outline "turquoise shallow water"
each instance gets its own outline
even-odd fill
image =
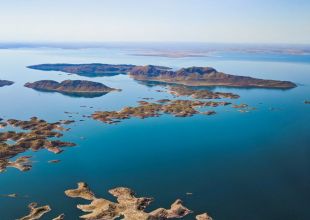
[[[0,117],[6,118],[26,119],[35,116],[51,121],[69,118],[65,111],[80,113],[71,115],[77,122],[69,126],[71,130],[64,135],[64,140],[76,142],[78,147],[68,148],[61,154],[55,155],[44,150],[35,153],[27,152],[22,155],[33,155],[34,164],[31,171],[23,173],[13,169],[0,174],[0,194],[16,193],[22,195],[27,195],[27,198],[8,198],[0,197],[0,219],[7,220],[15,219],[27,214],[27,204],[34,201],[51,206],[52,210],[44,219],[51,219],[64,211],[68,219],[77,219],[81,213],[75,208],[77,203],[82,201],[65,197],[63,191],[75,187],[78,181],[86,181],[98,195],[113,199],[106,191],[115,186],[126,186],[135,190],[138,195],[155,197],[155,201],[150,208],[167,207],[177,198],[181,198],[187,206],[198,214],[206,211],[217,220],[235,219],[234,220],[288,219],[309,220],[310,216],[308,209],[310,202],[310,106],[303,103],[306,99],[310,100],[310,62],[296,62],[296,57],[278,61],[230,55],[224,58],[218,57],[182,58],[140,57],[127,55],[126,51],[115,49],[88,49],[74,50],[48,49],[26,49],[0,50],[0,78],[15,81],[13,86],[0,88]],[[215,90],[234,92],[242,97],[233,103],[246,103],[258,109],[247,113],[241,113],[230,107],[216,108],[218,114],[214,116],[195,115],[189,118],[177,118],[166,115],[156,118],[127,120],[117,125],[107,125],[90,119],[79,122],[83,114],[89,115],[96,110],[119,109],[127,105],[136,105],[138,100],[144,97],[161,98],[172,98],[169,94],[155,92],[160,86],[150,87],[136,82],[124,75],[90,79],[124,91],[95,98],[74,98],[55,93],[42,93],[23,87],[24,83],[44,79],[62,80],[67,79],[88,79],[84,77],[56,72],[46,72],[27,69],[26,66],[34,64],[59,63],[94,63],[158,64],[176,68],[188,66],[211,66],[223,72],[273,79],[290,80],[298,84],[297,88],[290,90],[215,88]],[[61,163],[55,164],[46,163],[53,159],[60,159]],[[186,195],[187,191],[194,194],[190,196]],[[194,219],[192,214],[186,219]],[[89,108],[80,108],[83,104]]]

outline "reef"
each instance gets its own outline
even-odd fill
[[[10,86],[10,85],[14,84],[14,82],[6,80],[0,80],[0,87],[6,86]]]
[[[295,83],[288,81],[261,79],[245,76],[232,75],[217,71],[217,70],[211,67],[194,67],[182,68],[175,71],[168,67],[149,65],[145,66],[125,65],[101,64],[95,63],[97,64],[44,64],[28,66],[28,68],[47,71],[59,71],[91,77],[104,76],[109,76],[119,74],[128,74],[134,79],[140,81],[157,82],[177,84],[189,86],[217,86],[240,87],[268,88],[281,89],[288,89],[296,87]]]
[[[35,220],[39,219],[45,214],[51,211],[50,205],[49,207],[48,205],[37,207],[39,205],[36,203],[31,203],[28,205],[30,213],[28,215],[18,219],[19,220]]]
[[[226,102],[205,101],[191,100],[171,100],[163,102],[163,100],[160,100],[160,103],[152,103],[144,101],[140,101],[139,106],[133,107],[126,107],[119,111],[98,111],[92,114],[93,119],[101,121],[105,123],[112,124],[120,122],[120,120],[127,119],[134,117],[140,118],[157,117],[162,113],[170,114],[177,117],[188,117],[197,114],[201,113],[195,108],[204,107],[211,107],[224,106],[232,103]],[[216,112],[209,112],[210,115]]]
[[[153,201],[153,198],[143,197],[137,198],[132,190],[124,187],[120,187],[109,190],[110,194],[117,198],[117,203],[101,198],[97,198],[93,192],[89,188],[87,184],[83,182],[80,182],[77,189],[66,190],[65,193],[68,197],[75,198],[80,198],[91,201],[91,203],[87,205],[77,205],[77,208],[89,214],[81,215],[80,218],[88,220],[101,219],[117,219],[121,218],[125,220],[151,220],[160,220],[176,218],[181,218],[191,213],[189,209],[183,206],[182,201],[178,199],[171,205],[170,209],[160,208],[150,212],[146,212],[145,210],[149,204]]]
[[[31,168],[28,161],[29,157],[22,157],[18,159],[14,162],[10,162],[9,159],[18,155],[19,154],[29,150],[37,151],[41,149],[46,149],[54,153],[61,153],[63,147],[75,146],[75,144],[70,142],[65,142],[58,140],[50,140],[50,138],[60,138],[63,134],[59,131],[66,131],[63,125],[68,123],[68,121],[64,121],[52,123],[49,123],[44,120],[41,120],[36,117],[32,117],[29,121],[25,121],[13,119],[10,119],[5,122],[6,124],[24,130],[22,131],[10,131],[0,132],[0,169],[4,170],[8,167],[15,167],[21,170],[26,171]],[[12,141],[12,144],[8,144],[7,141]]]
[[[40,81],[37,81],[33,83],[27,83],[23,86],[34,89],[39,91],[52,92],[58,92],[67,95],[75,96],[88,97],[96,97],[104,95],[112,91],[120,91],[120,90],[112,88],[109,87],[101,83],[97,82],[88,81],[82,80],[66,80],[60,83],[52,80],[44,80]]]
[[[225,98],[236,99],[240,97],[239,95],[231,93],[215,92],[213,92],[207,89],[194,89],[190,87],[186,86],[170,86],[169,89],[170,94],[171,94],[178,97],[181,96],[189,96],[196,99],[218,99]]]

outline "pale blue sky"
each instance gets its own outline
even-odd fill
[[[310,43],[310,0],[174,0],[0,0],[0,41],[94,41],[98,42],[111,41],[180,41],[203,42],[213,42],[282,43]]]

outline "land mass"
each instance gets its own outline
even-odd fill
[[[94,63],[90,64],[44,64],[28,66],[28,68],[33,69],[47,71],[59,71],[67,73],[77,74],[77,75],[90,77],[107,76],[112,76],[120,74],[126,74],[130,69],[134,67],[134,65],[119,65],[107,64]]]
[[[149,65],[145,66],[125,65],[103,64],[41,64],[39,65],[28,66],[28,68],[47,71],[59,71],[91,77],[102,76],[109,76],[119,74],[127,74],[136,80],[143,81],[151,81],[169,83],[190,86],[217,86],[240,87],[270,88],[281,89],[289,89],[297,86],[293,82],[287,81],[274,80],[253,78],[254,77],[232,75],[217,71],[216,69],[209,67],[196,67],[182,68],[175,71],[168,67]]]
[[[146,81],[153,81],[169,83],[178,84],[189,86],[216,86],[239,87],[269,88],[282,89],[287,89],[296,87],[296,84],[288,81],[271,80],[254,78],[253,77],[232,75],[220,72],[213,68],[209,67],[195,67],[183,68],[176,71],[164,69],[156,66],[149,65],[147,66],[136,66],[130,70],[129,75],[133,78],[137,80]]]
[[[119,91],[119,90],[112,88],[109,87],[101,83],[82,80],[66,80],[60,83],[52,80],[40,80],[42,81],[37,81],[33,83],[27,83],[23,86],[30,88],[41,91],[52,92],[57,92],[69,95],[75,95],[89,97],[94,97],[103,95],[108,93],[112,91]]]
[[[10,86],[10,85],[14,84],[14,82],[6,80],[0,80],[0,87],[6,86]]]

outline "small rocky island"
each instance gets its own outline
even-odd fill
[[[110,76],[120,74],[127,74],[136,80],[143,81],[150,81],[184,85],[189,86],[217,86],[240,87],[269,88],[280,89],[289,89],[297,86],[293,82],[276,80],[261,79],[245,76],[232,75],[217,71],[217,70],[211,67],[194,67],[182,68],[176,71],[168,67],[150,65],[142,66],[129,65],[99,64],[44,64],[28,66],[28,68],[47,71],[60,71],[68,73],[72,73],[84,76],[92,77],[101,76]]]
[[[128,119],[132,117],[136,117],[142,119],[150,117],[158,117],[162,113],[168,114],[172,115],[176,117],[189,117],[197,114],[212,115],[216,113],[213,111],[201,112],[197,110],[197,108],[208,107],[213,107],[230,105],[232,103],[226,102],[205,101],[191,100],[170,100],[158,100],[157,103],[152,103],[144,101],[139,101],[139,106],[133,107],[126,107],[119,111],[98,111],[92,114],[92,118],[99,121],[110,124],[114,124],[120,122],[121,120]]]
[[[0,80],[0,87],[6,86],[10,86],[10,85],[14,84],[14,82],[6,80]]]
[[[111,88],[101,83],[97,82],[88,81],[82,80],[66,80],[60,83],[52,80],[40,80],[42,81],[37,81],[33,83],[27,83],[23,86],[30,88],[40,91],[53,92],[58,92],[63,94],[80,96],[85,97],[95,97],[103,95],[108,93],[112,91],[120,91],[117,89]]]
[[[7,167],[14,167],[22,171],[26,171],[30,169],[31,165],[29,159],[31,157],[25,157],[25,156],[18,158],[14,161],[10,161],[10,159],[28,150],[39,151],[37,150],[46,149],[52,152],[57,154],[62,152],[62,148],[65,147],[75,146],[75,144],[70,142],[65,142],[55,139],[64,135],[58,131],[67,131],[63,126],[71,123],[74,121],[61,121],[53,123],[49,123],[44,120],[34,117],[27,121],[11,119],[1,122],[1,126],[4,127],[10,126],[21,129],[23,131],[8,131],[0,132],[0,172],[5,171]],[[55,138],[52,140],[49,138]]]

